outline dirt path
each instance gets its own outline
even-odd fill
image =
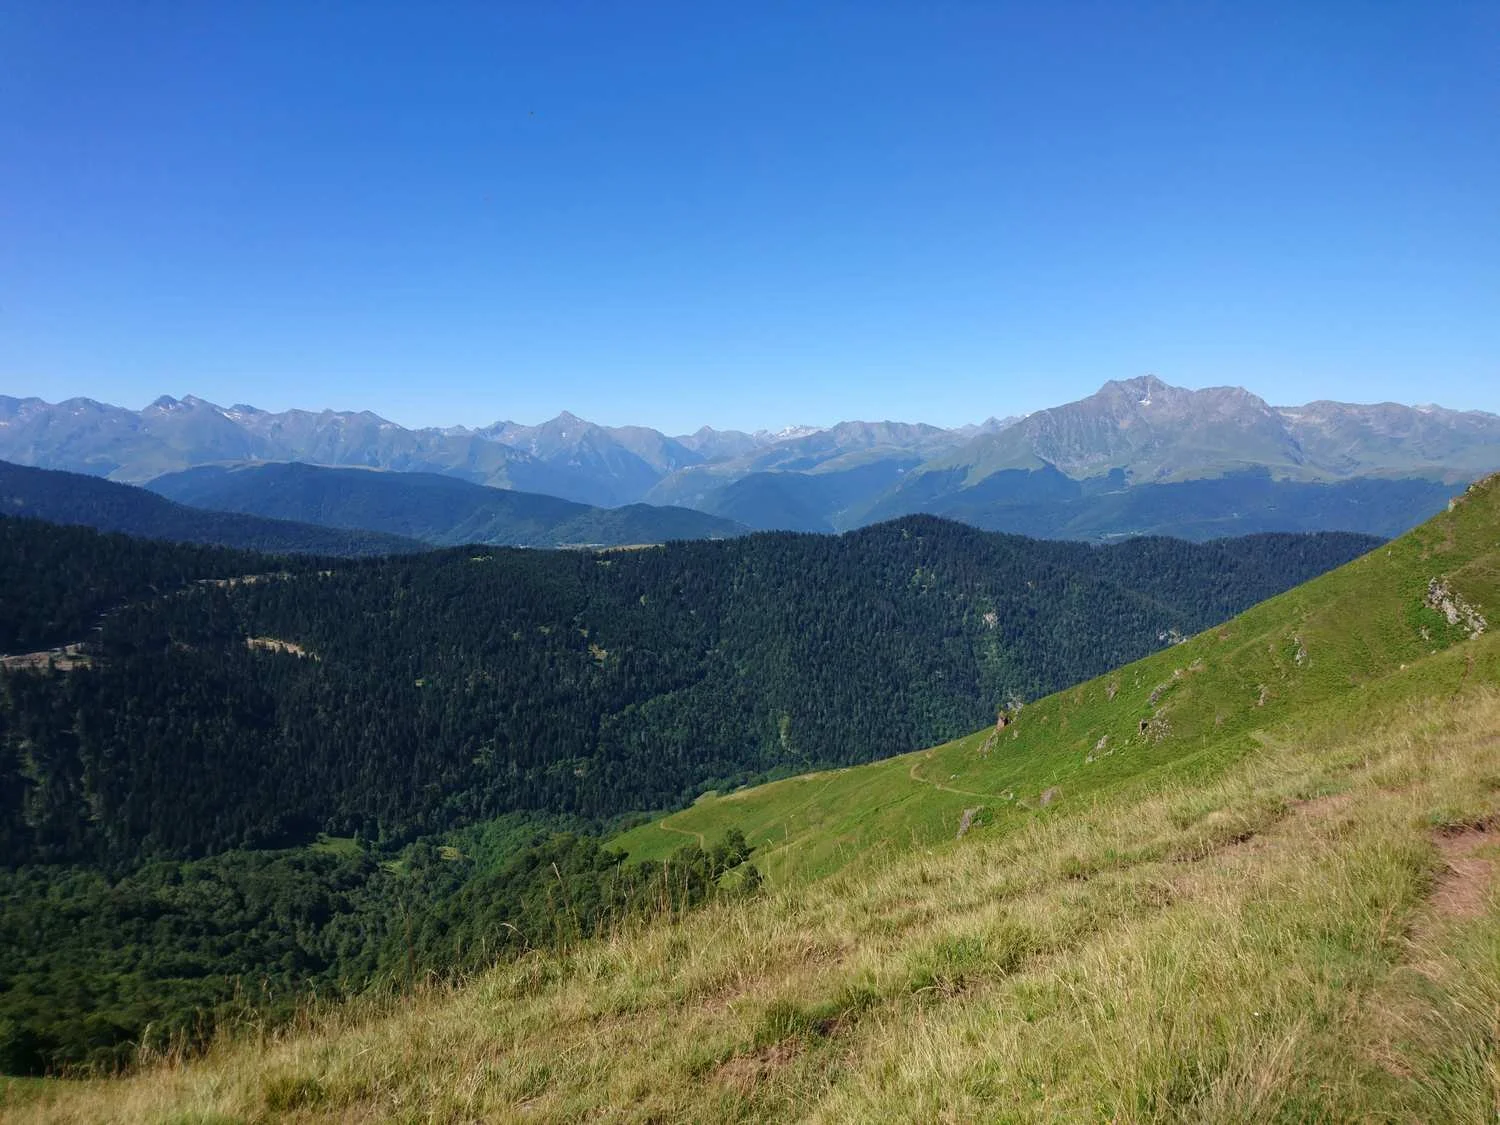
[[[1477,917],[1482,913],[1495,867],[1495,860],[1477,853],[1482,849],[1498,839],[1487,822],[1457,831],[1437,834],[1435,842],[1446,866],[1431,895],[1431,904],[1438,915],[1461,919]]]
[[[940,790],[960,795],[980,798],[992,801],[1005,802],[1009,800],[1005,795],[972,791],[950,786],[931,780],[920,775],[917,768],[930,757],[930,753],[914,761],[909,770],[909,779],[913,781],[928,785]]]
[[[706,850],[706,844],[704,835],[700,832],[691,831],[678,828],[668,824],[664,819],[658,822],[658,826],[665,831],[689,837],[695,839],[700,848]]]

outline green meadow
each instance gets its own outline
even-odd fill
[[[1500,485],[1475,486],[1445,514],[1369,556],[1146,659],[1008,714],[1004,726],[886,761],[715,796],[617,838],[636,859],[741,829],[767,882],[754,896],[726,896],[682,917],[626,920],[604,936],[504,963],[469,980],[309,1011],[293,1028],[228,1032],[203,1056],[150,1058],[129,1077],[9,1085],[0,1097],[8,1121],[1117,1121],[1495,1121],[1500,1103],[1500,637],[1486,619],[1500,614]]]
[[[1473,490],[1453,511],[1362,559],[1270,600],[1221,626],[1104,676],[1007,714],[1005,726],[874,764],[803,776],[733,793],[704,795],[691,807],[621,834],[612,842],[634,858],[663,858],[690,838],[706,840],[738,827],[757,848],[757,863],[772,882],[817,878],[873,851],[925,846],[955,836],[968,811],[971,826],[999,831],[1038,814],[1057,815],[1121,788],[1208,777],[1265,743],[1283,725],[1342,716],[1352,722],[1373,705],[1451,693],[1467,676],[1496,680],[1487,654],[1467,650],[1458,661],[1437,659],[1470,635],[1470,627],[1428,604],[1430,582],[1443,577],[1474,605],[1500,605],[1500,570],[1493,524],[1494,483]]]

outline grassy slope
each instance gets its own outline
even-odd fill
[[[460,989],[325,1013],[279,1038],[228,1040],[196,1063],[163,1063],[132,1079],[16,1085],[2,1095],[14,1120],[544,1120],[974,1120],[1489,1120],[1500,1110],[1500,901],[1492,881],[1500,832],[1486,831],[1500,806],[1500,635],[1464,639],[1421,607],[1428,579],[1441,574],[1481,609],[1500,607],[1500,488],[1491,485],[1406,540],[1239,617],[1224,628],[1034,706],[984,754],[985,734],[904,759],[707,801],[671,820],[682,832],[780,817],[790,839],[771,855],[783,883],[750,902],[730,902],[496,969]],[[996,820],[955,841],[952,808],[989,803]],[[852,835],[841,856],[802,826],[819,816]],[[802,881],[821,865],[844,868],[812,886]],[[932,780],[986,794],[987,800],[935,789]],[[1086,761],[1102,735],[1115,754]],[[1062,794],[1042,810],[1037,796],[1051,785]],[[823,860],[797,860],[797,848],[822,850]]]
[[[1379,683],[1386,673],[1450,646],[1467,635],[1424,604],[1429,579],[1446,575],[1472,603],[1500,607],[1500,565],[1495,528],[1500,524],[1500,486],[1493,482],[1469,494],[1465,503],[1364,558],[1255,607],[1228,624],[1083,685],[1025,707],[1006,731],[980,732],[940,747],[862,767],[796,778],[697,802],[693,807],[622,835],[615,842],[636,858],[663,857],[691,835],[715,836],[738,826],[758,848],[757,862],[772,880],[823,875],[872,847],[923,844],[953,836],[965,809],[980,808],[979,820],[1004,825],[1029,817],[1049,788],[1052,808],[1074,806],[1125,782],[1156,785],[1164,774],[1201,777],[1257,745],[1254,733],[1290,716],[1347,696],[1359,705],[1397,689]],[[1418,678],[1398,690],[1420,694],[1437,688]]]

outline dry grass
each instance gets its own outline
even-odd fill
[[[1472,684],[1457,701],[1387,715],[1355,737],[1336,729],[1269,746],[1214,781],[1100,801],[999,834],[980,829],[928,851],[874,858],[820,882],[705,910],[678,923],[643,925],[556,955],[526,957],[459,988],[319,1013],[279,1035],[228,1039],[199,1061],[162,1061],[127,1079],[13,1085],[2,1097],[7,1121],[123,1121],[1026,1120],[1494,1120],[1500,1109],[1500,931],[1487,839],[1469,850],[1463,911],[1444,907],[1455,868],[1450,844],[1500,809],[1500,694]]]

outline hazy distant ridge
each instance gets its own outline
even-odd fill
[[[929,511],[1004,530],[1095,539],[1151,531],[1195,536],[1324,525],[1391,535],[1436,510],[1445,487],[1500,468],[1500,415],[1427,406],[1320,402],[1278,408],[1240,387],[1185,389],[1145,376],[1106,384],[1093,396],[1030,414],[950,429],[918,423],[847,421],[826,428],[792,427],[776,432],[702,429],[676,438],[644,426],[604,427],[567,412],[536,426],[503,421],[486,426],[407,429],[369,412],[270,412],[243,405],[224,408],[195,397],[161,398],[138,412],[77,398],[56,404],[0,396],[0,459],[138,482],[207,464],[289,462],[431,473],[609,508],[641,502],[690,508],[760,529],[842,530],[905,514]],[[1189,526],[1174,519],[1184,501],[1198,508]],[[1211,481],[1191,491],[1190,501],[1178,485]]]

